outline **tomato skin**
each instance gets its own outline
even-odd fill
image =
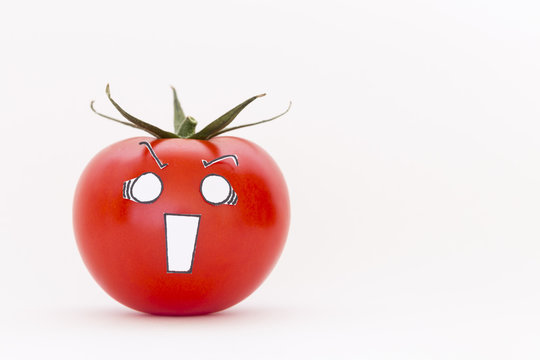
[[[82,173],[76,189],[73,208],[74,231],[80,253],[91,274],[104,290],[119,302],[133,309],[147,313],[165,315],[192,315],[209,313],[225,309],[241,301],[255,290],[263,281],[277,262],[286,241],[290,216],[289,199],[285,181],[277,165],[267,153],[254,143],[235,137],[217,137],[210,140],[164,139],[137,137],[118,142],[104,149],[93,158]],[[168,272],[165,214],[200,215],[191,272],[181,273]],[[164,185],[161,194],[153,203],[138,203],[122,197],[124,182],[147,172],[154,172]],[[235,205],[214,205],[206,201],[201,192],[201,181],[209,174],[218,174],[228,181],[239,199]],[[209,161],[232,153],[238,157],[238,167],[231,158],[219,161],[205,168],[201,160]],[[161,162],[168,164],[161,170],[146,147],[139,143],[147,141]]]

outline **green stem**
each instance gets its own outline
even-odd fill
[[[185,120],[186,121],[183,121],[179,130],[178,133],[181,138],[188,138],[194,134],[196,129],[197,121],[191,116],[187,116]]]

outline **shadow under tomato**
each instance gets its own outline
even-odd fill
[[[125,308],[97,308],[73,309],[69,312],[69,316],[80,320],[107,324],[113,322],[116,326],[137,325],[135,324],[146,325],[150,324],[170,326],[181,325],[214,325],[235,323],[242,322],[249,323],[253,321],[259,322],[281,317],[289,319],[298,313],[295,309],[283,307],[247,306],[241,306],[213,313],[197,315],[179,316],[155,315],[139,312]]]

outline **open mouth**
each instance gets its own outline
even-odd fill
[[[199,224],[201,215],[167,214],[164,214],[166,239],[167,259],[167,272],[172,273],[191,273],[195,251]]]

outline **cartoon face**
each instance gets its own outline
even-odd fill
[[[232,305],[247,296],[261,283],[277,260],[285,242],[289,221],[288,196],[283,178],[273,160],[261,149],[254,144],[238,138],[220,137],[206,141],[197,140],[133,138],[110,146],[95,157],[84,171],[77,188],[74,206],[74,224],[78,246],[85,262],[93,276],[111,296],[128,306],[146,312],[164,314],[193,314],[217,311]]]
[[[167,261],[167,273],[191,273],[196,246],[199,225],[201,214],[184,214],[164,213],[164,224],[166,237]],[[123,183],[122,192],[123,198],[142,204],[149,204],[154,202],[162,195],[164,184],[159,175],[153,172],[146,172]],[[227,179],[219,174],[210,173],[202,179],[200,185],[200,193],[205,201],[215,206],[224,205],[236,205],[238,201],[238,196]],[[210,161],[202,160],[202,167],[207,168],[221,161],[231,159],[237,167],[239,163],[237,155],[232,154],[219,157]],[[145,146],[162,171],[168,164],[163,164],[148,141],[138,143]]]

